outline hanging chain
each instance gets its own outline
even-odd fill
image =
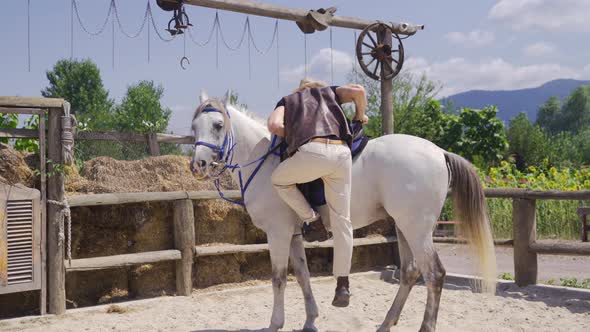
[[[305,72],[304,78],[307,78],[307,43],[307,34],[304,33],[304,74]]]
[[[265,49],[263,52],[257,45],[253,36],[253,33],[250,25],[248,21],[248,32],[249,36],[252,41],[252,45],[257,52],[262,55],[266,55],[271,49],[277,37],[278,29],[278,25],[276,22],[273,34],[273,35],[269,44]]]
[[[332,26],[330,26],[329,34],[330,40],[330,48],[331,74],[331,84],[334,85],[334,67],[333,48],[333,41]]]
[[[115,67],[115,17],[113,16],[111,21],[112,25],[112,68],[114,71]]]
[[[151,29],[149,23],[147,26],[147,57],[148,65],[150,62],[150,31]],[[148,1],[148,5],[149,7],[149,3]],[[149,16],[149,13],[148,14]]]
[[[74,11],[75,1],[73,0],[71,2],[71,11],[70,30],[70,60],[73,60],[74,54]]]
[[[117,21],[119,29],[126,37],[133,39],[133,38],[137,38],[143,31],[145,27],[146,23],[148,19],[149,10],[149,6],[146,6],[146,10],[145,11],[143,20],[138,31],[134,34],[126,32],[123,26],[119,17],[118,11],[115,0],[112,0],[112,3],[114,15]]]
[[[214,24],[216,33],[216,69],[220,68],[219,67],[219,25]],[[216,11],[216,14],[215,21],[218,22],[218,11]]]
[[[250,36],[250,34],[248,34],[248,68],[249,78],[251,81],[251,65],[252,67],[251,60],[251,49],[252,39]],[[246,20],[247,29],[248,31],[250,30],[249,17],[247,17]]]
[[[192,34],[192,29],[187,29],[188,31],[189,36],[192,42],[196,45],[200,47],[204,47],[210,43],[215,32],[217,28],[218,20],[218,18],[217,13],[214,19],[213,24],[206,41],[202,43],[195,40]]]
[[[223,43],[228,50],[232,51],[236,51],[240,49],[242,45],[245,38],[246,34],[249,24],[249,17],[246,17],[243,28],[241,36],[238,42],[235,47],[230,46],[227,42],[223,33],[223,31],[219,17],[216,14],[216,22],[218,25],[220,32],[220,36]]]
[[[353,57],[353,82],[356,84],[358,84],[358,75],[356,67],[356,59],[355,52],[354,50],[356,49],[357,37],[356,31],[354,31]]]
[[[148,10],[150,18],[151,23],[154,30],[159,39],[165,42],[170,42],[176,38],[173,35],[171,38],[167,38],[162,35],[158,30],[157,25],[156,23],[152,12],[150,3],[148,1]]]
[[[276,57],[277,69],[276,67],[277,75],[277,89],[280,89],[280,65],[279,46],[279,30],[278,26],[279,24],[279,20],[277,19],[275,23],[276,39]]]
[[[31,72],[31,38],[30,29],[31,31],[30,22],[30,16],[31,18],[30,11],[30,0],[28,0],[27,3],[27,42],[28,62],[28,72]]]
[[[114,0],[111,0],[107,14],[101,27],[95,32],[90,31],[83,23],[80,15],[76,0],[72,0],[72,4],[73,12],[74,12],[81,27],[84,31],[90,35],[95,36],[102,34],[106,28],[108,22],[112,12]],[[72,17],[72,31],[73,29],[73,15]]]

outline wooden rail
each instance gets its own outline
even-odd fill
[[[156,251],[117,255],[96,257],[80,259],[73,259],[70,266],[67,260],[64,263],[67,272],[72,272],[87,271],[107,269],[136,265],[176,260],[180,260],[182,255],[180,250],[163,250],[159,251]]]
[[[224,255],[242,253],[256,253],[267,252],[269,249],[268,244],[263,244],[233,245],[205,246],[197,246],[194,248],[196,257],[211,256]],[[354,247],[397,242],[397,238],[393,236],[387,237],[379,236],[381,237],[360,238],[356,238],[352,241]],[[328,248],[333,248],[333,240],[329,240],[324,242],[313,242],[311,243],[305,242],[304,245],[306,249]]]
[[[567,243],[545,240],[543,241],[535,241],[529,245],[529,250],[537,254],[569,255],[590,255],[590,243]]]
[[[179,191],[173,192],[149,192],[127,193],[88,194],[82,195],[76,195],[68,197],[69,207],[91,206],[108,205],[112,205],[161,201],[173,201],[185,199],[198,200],[203,200],[218,199],[220,194],[216,191],[193,191],[189,192]],[[232,199],[240,199],[242,194],[237,190],[224,191],[225,196]]]
[[[0,96],[0,107],[21,108],[27,108],[50,109],[60,109],[63,107],[64,99],[54,98],[28,97],[4,96]]]

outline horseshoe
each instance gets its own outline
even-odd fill
[[[190,60],[185,56],[183,56],[180,61],[180,65],[183,70],[186,70],[187,69],[184,64],[185,59],[186,61],[186,63],[190,65]]]

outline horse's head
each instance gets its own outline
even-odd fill
[[[223,162],[222,159],[226,157],[231,148],[231,126],[227,110],[229,102],[229,90],[224,98],[209,98],[205,92],[201,92],[200,99],[200,104],[195,111],[192,121],[191,128],[195,141],[193,155],[190,166],[192,172],[203,178],[209,177],[211,168],[219,162]]]

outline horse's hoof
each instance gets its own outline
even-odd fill
[[[302,332],[318,332],[318,329],[314,327],[304,327],[302,330]]]

